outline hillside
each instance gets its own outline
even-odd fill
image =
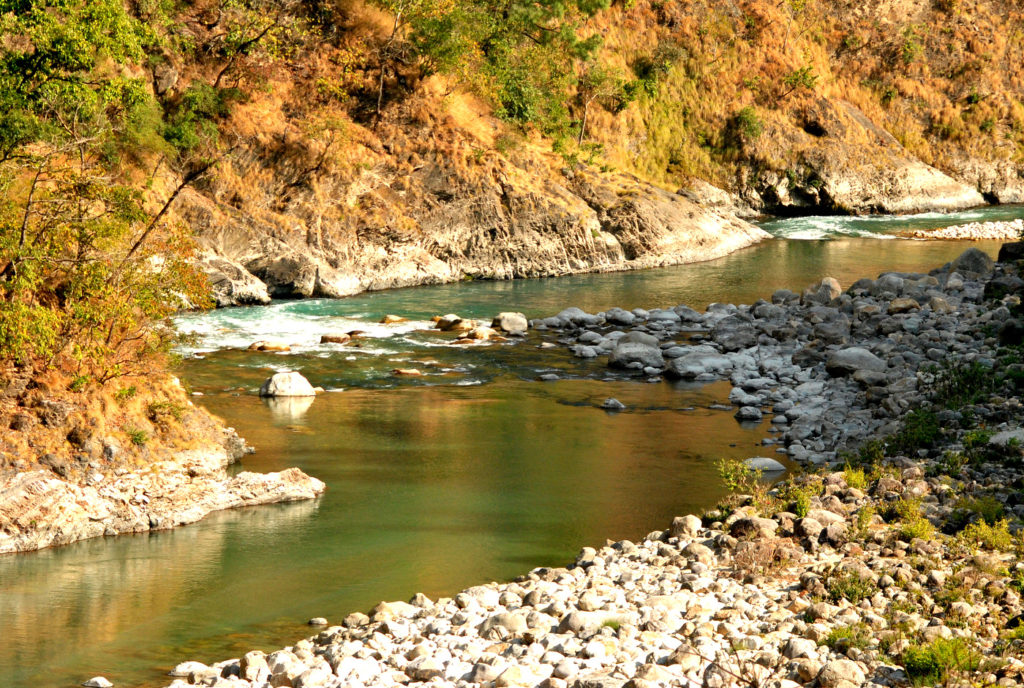
[[[213,174],[186,194],[178,210],[209,251],[232,262],[208,266],[222,303],[265,300],[269,296],[343,295],[363,290],[471,278],[506,278],[669,264],[721,255],[762,236],[732,215],[940,210],[1024,200],[1024,112],[1020,68],[1022,8],[994,2],[763,3],[647,2],[536,7],[535,36],[514,35],[516,13],[506,14],[508,26],[481,25],[478,13],[494,10],[486,3],[350,2],[291,6],[267,22],[275,41],[225,58],[224,31],[256,36],[261,24],[245,24],[243,7],[258,13],[259,3],[232,5],[232,12],[198,4],[177,15],[176,39],[203,49],[175,54],[153,71],[167,103],[182,101],[199,85],[218,81],[233,101],[217,119],[227,153]],[[688,218],[701,217],[696,238]]]

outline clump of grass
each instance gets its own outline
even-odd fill
[[[140,447],[145,446],[149,439],[148,433],[144,430],[137,428],[132,427],[124,429],[130,441],[135,445]]]
[[[901,661],[914,686],[938,685],[947,683],[951,677],[957,674],[977,670],[981,662],[981,655],[962,638],[945,639],[939,638],[929,643],[909,646],[903,653]]]
[[[873,634],[869,626],[863,623],[856,623],[851,625],[835,627],[820,644],[825,645],[835,651],[844,653],[851,648],[864,649],[870,646]]]
[[[867,484],[867,477],[863,468],[859,467],[855,468],[848,465],[843,473],[844,479],[848,487],[862,490],[866,488]]]
[[[168,401],[149,403],[148,410],[148,416],[151,421],[160,425],[165,425],[172,419],[179,422],[183,419],[186,408],[183,404],[180,404]]]
[[[137,393],[137,388],[133,385],[118,389],[114,394],[115,400],[122,403],[135,397]]]
[[[877,584],[871,579],[856,572],[832,574],[829,578],[826,586],[833,603],[844,599],[855,604],[874,595],[878,590]]]
[[[1016,540],[1009,530],[1007,519],[1002,519],[993,524],[981,521],[970,524],[962,530],[958,537],[960,541],[969,546],[978,547],[986,549],[1000,551],[1012,549],[1016,545]]]

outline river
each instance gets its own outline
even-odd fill
[[[0,686],[71,686],[100,673],[121,687],[166,685],[166,671],[182,659],[221,660],[255,648],[274,649],[308,634],[307,618],[323,615],[333,622],[384,599],[450,595],[469,585],[513,577],[536,566],[565,564],[584,545],[602,545],[606,539],[640,538],[680,514],[702,511],[726,493],[714,464],[718,457],[776,456],[762,426],[740,427],[729,412],[708,407],[727,398],[728,384],[646,384],[612,373],[599,361],[576,361],[562,348],[538,349],[539,334],[516,344],[453,349],[423,330],[430,315],[450,313],[484,318],[506,309],[544,317],[573,304],[593,313],[609,307],[689,305],[699,309],[714,301],[749,303],[782,287],[798,289],[831,275],[843,284],[887,270],[924,271],[942,264],[972,245],[995,254],[997,242],[925,242],[878,238],[913,223],[941,226],[980,219],[1024,216],[1022,208],[996,208],[949,216],[930,215],[900,220],[798,219],[768,225],[777,236],[829,236],[830,240],[775,239],[715,261],[665,269],[510,282],[478,282],[371,293],[336,301],[281,302],[268,306],[179,317],[178,328],[189,335],[179,373],[201,404],[236,428],[258,451],[242,461],[244,470],[271,471],[294,465],[327,482],[328,492],[316,502],[253,508],[217,514],[193,526],[149,535],[102,538],[42,552],[0,557]],[[295,368],[329,391],[308,403],[269,404],[254,393],[271,371]],[[256,354],[238,349],[259,338],[283,338],[295,346],[290,354]],[[366,329],[360,348],[318,344],[321,333]],[[623,401],[628,411],[610,414],[596,407],[608,396]],[[424,370],[419,378],[395,378],[393,367]],[[385,327],[376,322],[388,312],[411,321]],[[558,382],[536,381],[546,371],[560,374]]]

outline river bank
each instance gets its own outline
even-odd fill
[[[778,435],[794,458],[813,464],[836,460],[843,445],[863,444],[859,454],[840,456],[860,467],[801,479],[769,491],[736,472],[736,485],[754,491],[701,520],[687,517],[638,544],[623,542],[583,553],[569,569],[539,569],[511,584],[475,587],[451,599],[382,604],[369,616],[353,614],[341,625],[268,657],[259,652],[212,667],[182,667],[191,675],[172,684],[259,685],[267,679],[301,685],[386,685],[434,680],[493,685],[608,685],[693,682],[708,685],[748,684],[752,679],[830,686],[895,683],[951,670],[1012,686],[1021,666],[1018,649],[1000,623],[1020,613],[1012,551],[1020,508],[1005,487],[1018,479],[1015,364],[995,355],[998,345],[1019,343],[1020,326],[1013,313],[1022,283],[1013,270],[971,251],[933,274],[888,275],[858,282],[843,294],[828,280],[800,295],[785,291],[752,306],[712,306],[702,315],[681,307],[659,311],[589,314],[571,311],[536,324],[555,329],[578,355],[584,345],[609,352],[609,361],[646,376],[665,374],[703,379],[730,377],[741,418],[769,409]],[[931,366],[949,356],[975,369],[966,377],[954,366],[937,376]],[[981,663],[979,652],[990,660],[996,649],[1008,653],[1004,661]],[[631,315],[636,335],[620,334]],[[882,434],[888,443],[862,443]]]
[[[0,406],[0,424],[7,429],[0,461],[0,555],[42,549],[102,536],[159,531],[195,522],[215,511],[253,505],[311,499],[324,492],[324,484],[294,468],[270,473],[239,472],[229,475],[228,467],[244,455],[248,448],[235,431],[192,403],[176,379],[158,377],[120,382],[120,388],[77,390],[56,373],[31,379],[25,375],[8,377]]]

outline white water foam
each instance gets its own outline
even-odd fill
[[[430,329],[434,324],[429,321],[410,321],[392,324],[385,324],[339,315],[323,315],[298,312],[293,301],[269,306],[225,309],[199,315],[188,314],[175,318],[175,324],[179,332],[186,337],[186,343],[179,347],[179,354],[192,354],[227,349],[245,349],[255,342],[262,340],[289,345],[292,353],[324,352],[341,350],[344,345],[319,343],[322,335],[344,333],[354,330],[361,331],[359,354],[387,355],[400,352],[393,346],[387,346],[384,342],[397,338],[405,344],[407,335],[420,330]]]

